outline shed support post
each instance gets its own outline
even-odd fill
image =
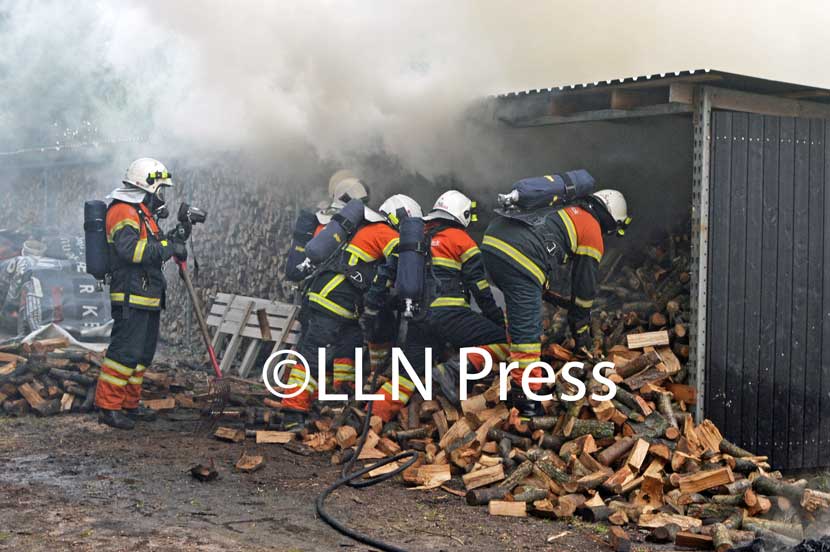
[[[691,306],[692,314],[690,338],[690,373],[691,383],[697,389],[697,402],[695,412],[696,422],[702,422],[704,415],[706,354],[708,263],[709,237],[709,214],[711,139],[711,120],[712,106],[711,91],[709,87],[697,86],[694,96],[693,127],[693,184],[692,219]]]

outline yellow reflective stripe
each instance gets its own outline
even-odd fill
[[[341,283],[345,280],[345,276],[341,274],[337,274],[323,287],[319,293],[320,297],[326,297]]]
[[[602,255],[598,249],[588,246],[578,246],[576,249],[576,254],[581,255],[588,256],[594,258],[597,262],[601,262]]]
[[[461,254],[460,258],[462,263],[466,262],[468,260],[474,256],[480,254],[480,249],[476,246],[474,246],[469,249]]]
[[[150,298],[131,294],[129,298],[129,303],[141,306],[156,307],[160,306],[161,302],[160,298]]]
[[[469,303],[465,298],[461,297],[439,297],[433,301],[430,305],[430,307],[469,307]]]
[[[573,222],[570,217],[565,211],[561,209],[557,212],[565,225],[568,235],[570,243],[570,247],[571,251],[576,251],[577,247],[577,237],[575,229]]]
[[[535,353],[541,351],[541,343],[530,343],[524,344],[510,343],[510,351],[522,352]]]
[[[462,264],[459,262],[449,258],[437,257],[432,258],[433,265],[440,266],[457,270],[461,270]]]
[[[574,299],[574,303],[578,306],[584,308],[591,308],[593,305],[593,300],[591,300],[583,299],[579,297],[575,297]]]
[[[309,293],[308,296],[309,300],[338,315],[345,318],[353,320],[357,319],[357,316],[352,312],[344,308],[330,300],[316,293]]]
[[[390,254],[394,248],[398,246],[399,242],[399,238],[394,238],[383,248],[383,253],[385,257],[389,257]]]
[[[349,258],[348,265],[351,266],[356,266],[360,259],[355,255],[351,254]]]
[[[143,382],[143,377],[137,377],[133,376],[128,379],[128,384],[141,385]]]
[[[147,244],[147,239],[140,239],[136,244],[133,257],[133,263],[140,263],[143,259],[144,252]]]
[[[476,285],[479,290],[483,290],[489,288],[489,282],[486,280],[481,280],[476,283]]]
[[[107,367],[123,375],[128,377],[134,374],[134,370],[118,362],[108,358],[104,358],[102,364]]]
[[[131,294],[130,296],[129,303],[137,306],[158,307],[161,305],[161,298],[152,298]],[[124,301],[125,295],[123,292],[114,292],[110,294],[111,301],[116,303]]]
[[[300,252],[304,252],[305,250],[305,248],[301,246],[295,246],[295,251]]]
[[[368,253],[364,251],[358,247],[350,243],[345,248],[346,251],[356,256],[365,262],[374,262],[376,259]]]
[[[492,247],[501,251],[518,263],[527,270],[543,285],[546,279],[544,271],[537,266],[533,261],[512,246],[501,240],[492,236],[485,236],[482,243],[485,245]]]
[[[589,326],[588,325],[584,325],[576,330],[576,334],[580,334],[584,333],[589,330]]]
[[[121,229],[127,226],[133,227],[140,232],[140,228],[139,223],[131,219],[128,218],[123,220],[116,223],[110,231],[107,237],[108,242],[112,243],[114,239],[114,235]]]
[[[146,366],[141,364],[137,364],[135,371],[135,373],[138,373],[143,372],[146,370]]]
[[[128,381],[122,380],[114,376],[104,373],[100,373],[99,380],[104,381],[113,385],[120,386],[126,386]]]
[[[162,246],[167,247],[168,245],[168,241],[166,240],[161,240],[161,242],[160,242]]]

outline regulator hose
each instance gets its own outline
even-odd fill
[[[418,460],[418,453],[414,451],[405,451],[390,458],[386,458],[354,472],[351,471],[363,448],[370,428],[370,421],[372,414],[373,401],[369,401],[364,419],[362,424],[361,433],[352,457],[346,462],[341,473],[341,477],[325,489],[316,499],[315,504],[316,510],[321,519],[338,532],[366,545],[388,552],[407,552],[406,549],[373,538],[365,534],[349,528],[329,514],[325,509],[325,501],[329,495],[339,488],[345,485],[355,488],[364,488],[380,483],[398,475],[411,466]],[[395,462],[409,457],[407,462],[393,471],[363,480],[359,479],[364,475],[382,466]],[[376,370],[373,374],[371,380],[371,389],[375,389],[380,370]]]

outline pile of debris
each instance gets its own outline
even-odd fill
[[[90,412],[94,407],[95,391],[102,358],[100,354],[71,348],[67,338],[50,338],[24,343],[12,343],[0,347],[0,414],[21,416],[32,413],[43,416],[69,412]],[[180,384],[170,374],[157,371],[146,371],[143,377],[143,405],[156,410],[165,410],[181,406],[193,406],[189,385]]]

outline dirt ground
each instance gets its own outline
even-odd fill
[[[99,425],[91,414],[50,417],[0,418],[0,550],[31,551],[125,551],[152,550],[177,551],[260,550],[293,551],[370,550],[331,529],[315,516],[314,499],[324,486],[337,479],[338,471],[324,454],[306,457],[289,452],[280,445],[230,444],[193,434],[194,422],[163,419],[127,433]],[[350,526],[414,551],[489,550],[605,550],[607,528],[531,518],[491,518],[483,508],[468,507],[463,499],[441,490],[414,491],[393,480],[365,490],[342,489],[329,499],[329,510]],[[266,456],[266,467],[252,474],[237,473],[232,466],[243,449]],[[205,484],[190,477],[190,466],[213,458],[221,478]]]

